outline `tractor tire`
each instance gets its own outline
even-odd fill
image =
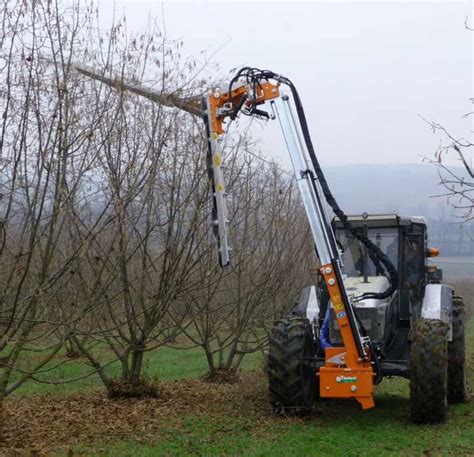
[[[298,414],[304,414],[311,410],[316,389],[316,374],[313,362],[314,356],[314,341],[312,329],[308,319],[295,316],[290,316],[281,319],[275,323],[269,341],[269,347],[267,369],[269,393],[271,406],[275,412],[284,412]]]
[[[448,343],[448,384],[447,397],[449,403],[463,403],[467,401],[468,397],[466,381],[465,346],[465,340],[464,317],[465,313],[464,304],[462,297],[455,296],[453,300],[453,330],[452,341]]]
[[[420,318],[415,323],[413,329],[413,339],[410,352],[410,395],[411,417],[415,423],[432,423],[443,422],[447,415],[447,392],[448,358],[447,341],[448,325],[438,320]]]

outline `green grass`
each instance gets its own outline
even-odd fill
[[[94,446],[77,446],[73,451],[86,455],[130,456],[143,457],[176,455],[183,456],[241,455],[250,456],[309,456],[313,455],[334,456],[367,456],[396,455],[417,456],[421,455],[440,456],[474,455],[474,412],[473,403],[451,406],[447,423],[436,425],[414,425],[409,420],[408,381],[398,378],[384,379],[376,393],[376,408],[363,412],[354,401],[325,401],[318,404],[313,415],[304,419],[269,417],[264,420],[243,408],[242,415],[214,416],[209,414],[189,415],[163,420],[155,444],[144,444],[130,438],[118,440],[113,444],[100,443]],[[468,360],[472,362],[474,343],[474,321],[472,317],[467,326]],[[168,367],[171,378],[182,373],[179,368]],[[177,362],[178,356],[167,360]]]
[[[42,382],[33,380],[27,382],[13,393],[13,397],[50,394],[57,395],[64,395],[103,388],[101,380],[85,359],[75,360],[68,360],[62,352],[58,357],[45,367],[45,372],[37,376]],[[166,346],[154,351],[146,352],[144,362],[144,374],[151,378],[157,377],[161,380],[168,381],[191,378],[198,378],[207,372],[208,368],[205,356],[201,348],[182,349],[167,347]],[[120,377],[120,363],[114,360],[111,351],[102,350],[99,359],[104,364],[112,362],[105,370],[109,377]],[[261,359],[260,353],[248,354],[243,360],[241,368],[246,369],[256,368]],[[47,371],[47,369],[54,366],[58,368]],[[48,384],[44,382],[52,382],[56,384]],[[60,361],[64,363],[57,366]]]
[[[450,407],[448,422],[437,425],[414,425],[409,420],[408,381],[398,378],[387,379],[377,388],[375,397],[376,408],[362,412],[355,401],[318,401],[313,415],[303,419],[266,416],[255,411],[248,399],[242,398],[240,406],[234,406],[218,415],[203,411],[199,413],[193,412],[158,419],[153,437],[144,441],[140,435],[119,437],[114,441],[107,440],[79,445],[71,445],[74,455],[141,456],[212,456],[216,455],[275,456],[360,456],[400,455],[415,456],[474,455],[474,402]],[[159,375],[164,381],[201,376],[207,369],[203,354],[199,349],[185,350],[165,348],[147,355],[146,372],[150,375]],[[53,387],[31,382],[17,393],[32,395],[52,392],[56,395],[100,386],[99,381],[94,377],[66,387]],[[471,386],[474,362],[474,318],[470,318],[466,330]],[[64,376],[76,375],[82,369],[78,363],[74,362],[62,368]],[[260,365],[259,353],[244,361],[244,368],[248,369]],[[229,403],[239,404],[240,398],[229,398]],[[55,455],[67,455],[60,452]]]
[[[121,440],[113,444],[74,448],[76,452],[82,452],[88,455],[101,451],[101,455],[146,457],[175,455],[184,456],[242,455],[249,456],[308,456],[312,455],[335,456],[360,456],[398,455],[402,452],[406,456],[431,455],[474,455],[473,403],[451,407],[449,422],[439,425],[413,425],[408,419],[407,381],[389,380],[376,396],[377,407],[373,410],[362,412],[355,403],[328,401],[311,416],[303,420],[299,419],[271,418],[259,423],[252,415],[237,417],[214,417],[210,415],[190,416],[163,421],[159,439],[153,444],[142,444],[128,440]]]

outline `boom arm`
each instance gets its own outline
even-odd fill
[[[234,89],[223,93],[219,90],[209,91],[203,102],[204,108],[203,118],[205,122],[208,142],[208,154],[207,158],[209,175],[213,194],[213,208],[212,221],[213,229],[218,241],[218,248],[219,262],[221,266],[229,265],[232,252],[229,244],[228,233],[228,225],[225,187],[222,170],[222,140],[224,132],[223,122],[226,117],[234,117],[240,109],[255,109],[255,106],[262,104],[269,100],[279,97],[279,86],[266,82],[259,86],[251,100],[248,86],[240,85]]]
[[[353,304],[346,291],[342,280],[341,261],[334,234],[324,210],[320,185],[317,180],[315,166],[308,155],[307,146],[288,95],[279,93],[281,84],[288,84],[288,80],[270,72],[262,72],[254,79],[246,73],[244,84],[239,84],[239,73],[226,91],[210,91],[204,98],[204,119],[206,124],[209,147],[208,152],[208,162],[214,201],[213,218],[213,226],[218,242],[219,259],[222,267],[230,264],[232,251],[229,245],[226,195],[222,169],[222,140],[224,133],[223,123],[227,117],[234,118],[241,110],[244,114],[270,118],[269,114],[256,107],[270,101],[273,111],[279,120],[307,216],[318,256],[322,264],[320,271],[326,283],[345,348],[327,348],[326,353],[326,365],[319,370],[321,392],[321,396],[334,397],[355,397],[365,409],[373,406],[372,389],[375,374],[371,362],[373,355],[369,338],[361,335],[361,329],[355,316]]]

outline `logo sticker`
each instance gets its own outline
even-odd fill
[[[357,377],[353,376],[337,376],[336,378],[336,382],[339,383],[356,383],[357,381]]]

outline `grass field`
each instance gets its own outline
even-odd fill
[[[82,360],[69,359],[62,353],[52,361],[50,366],[60,365],[52,371],[47,371],[48,365],[45,369],[45,373],[38,376],[42,381],[53,381],[57,384],[50,384],[39,382],[30,382],[25,384],[11,395],[15,398],[22,398],[26,396],[45,395],[62,396],[86,391],[90,389],[100,389],[102,385],[100,379],[90,367]],[[157,351],[145,353],[144,368],[146,375],[152,378],[156,377],[163,381],[173,381],[179,379],[197,378],[205,374],[207,370],[207,365],[204,354],[200,348],[183,349],[168,347],[164,347]],[[254,368],[261,362],[261,354],[256,353],[244,358],[242,365],[242,369],[246,370]],[[106,367],[106,373],[111,377],[119,376],[120,372],[119,362],[115,362]],[[103,350],[100,359],[105,364],[113,359],[111,351]],[[70,382],[72,380],[82,378],[78,381]]]
[[[293,418],[271,415],[266,400],[266,381],[263,373],[261,356],[257,354],[246,360],[240,382],[230,385],[206,383],[198,378],[207,371],[204,358],[199,350],[162,349],[147,359],[148,375],[158,375],[162,383],[162,395],[159,399],[137,400],[107,400],[96,377],[91,377],[74,384],[59,386],[29,383],[7,401],[5,443],[0,455],[31,455],[34,450],[40,455],[104,455],[115,456],[200,455],[297,456],[318,455],[339,456],[419,455],[442,456],[474,455],[474,402],[450,407],[448,422],[440,425],[414,425],[409,420],[408,381],[396,378],[383,380],[375,395],[376,409],[363,412],[353,401],[318,401],[312,414],[304,418]],[[474,320],[471,316],[467,324],[467,338],[469,377],[472,386],[474,363]],[[61,366],[63,372],[54,374],[65,378],[82,373],[85,368],[75,362]]]

